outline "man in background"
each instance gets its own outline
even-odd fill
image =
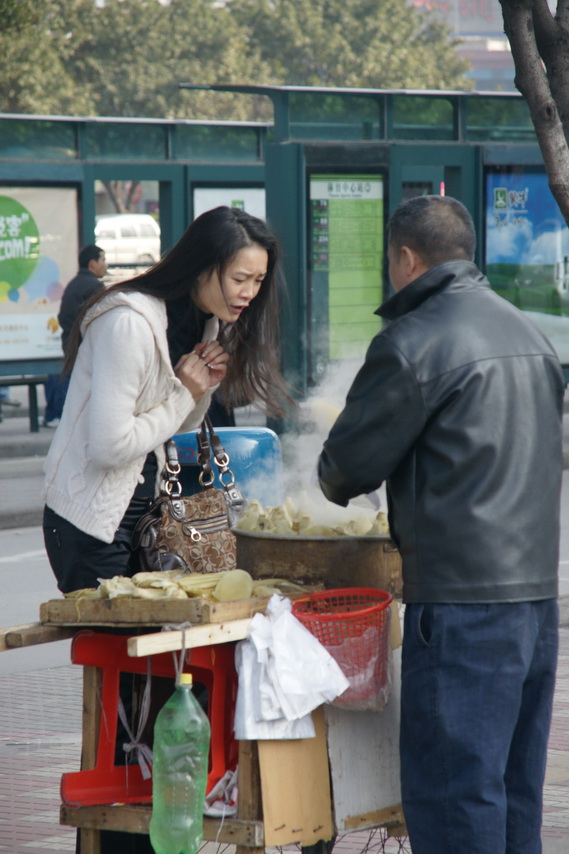
[[[558,566],[564,381],[559,361],[551,345],[524,314],[496,294],[474,263],[475,235],[472,219],[462,204],[451,197],[421,196],[397,207],[388,226],[389,277],[396,293],[377,311],[388,323],[373,340],[320,456],[320,486],[328,499],[345,506],[352,497],[374,491],[386,480],[391,534],[402,556],[405,615],[402,666],[400,751],[402,802],[413,854],[540,854],[543,787],[555,681],[558,635]]]
[[[68,283],[62,298],[58,319],[62,332],[62,347],[66,356],[69,337],[73,325],[85,302],[104,287],[101,280],[107,272],[107,266],[104,251],[94,244],[88,244],[81,250],[78,257],[79,263],[79,270],[76,276]],[[55,427],[59,422],[62,412],[69,383],[69,376],[52,375],[44,386],[46,401],[43,426],[48,427]]]

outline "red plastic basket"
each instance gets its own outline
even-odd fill
[[[346,708],[379,707],[384,704],[375,699],[388,688],[390,670],[389,607],[393,596],[386,591],[373,588],[344,588],[314,593],[296,600],[292,607],[293,614],[322,644],[337,661],[350,683],[350,687],[334,703]]]

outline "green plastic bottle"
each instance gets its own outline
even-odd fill
[[[151,844],[156,854],[194,854],[203,840],[203,810],[208,771],[210,736],[210,725],[208,719],[192,692],[192,674],[182,673],[172,695],[157,715],[154,731],[153,762],[153,804],[149,831]]]

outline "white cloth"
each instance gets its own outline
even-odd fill
[[[82,324],[83,339],[78,351],[62,416],[46,459],[43,497],[48,506],[79,529],[107,543],[111,543],[139,479],[147,453],[156,452],[159,473],[164,461],[163,443],[176,433],[191,430],[200,424],[211,400],[212,389],[196,403],[190,393],[175,376],[168,353],[166,308],[162,300],[141,293],[112,291],[88,312]],[[203,340],[216,339],[219,326],[216,317],[206,322]]]

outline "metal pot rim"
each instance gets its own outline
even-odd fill
[[[254,539],[269,540],[281,540],[303,542],[307,541],[324,542],[333,542],[337,541],[344,542],[350,541],[352,542],[362,540],[372,542],[391,542],[391,537],[388,535],[342,535],[338,534],[322,535],[306,535],[293,533],[289,534],[278,534],[270,532],[258,531],[248,531],[237,528],[232,528],[233,533],[237,535]]]

